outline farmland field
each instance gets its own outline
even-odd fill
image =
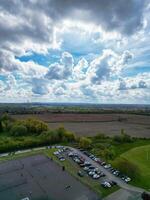
[[[126,133],[132,136],[139,137],[145,137],[149,138],[150,136],[150,116],[137,115],[127,114],[81,114],[73,113],[75,114],[65,113],[61,114],[51,113],[43,113],[45,114],[21,115],[13,115],[14,118],[19,119],[23,119],[31,117],[34,117],[40,119],[44,121],[48,124],[51,129],[55,129],[62,125],[63,124],[66,129],[74,132],[78,135],[92,136],[98,133],[103,133],[112,136],[120,133],[120,130],[123,129],[127,132]]]

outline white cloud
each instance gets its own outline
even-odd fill
[[[0,80],[0,90],[1,94],[0,101],[5,100],[15,100],[20,98],[22,101],[29,99],[39,101],[59,100],[62,101],[83,101],[106,102],[136,102],[136,95],[143,102],[149,102],[149,91],[150,85],[148,72],[144,74],[141,70],[143,66],[149,68],[149,51],[150,36],[149,5],[146,9],[146,0],[111,1],[101,0],[75,0],[70,0],[67,4],[65,0],[45,0],[41,1],[35,0],[26,0],[28,1],[14,0],[10,1],[0,0],[0,79],[4,77],[3,81]],[[46,67],[41,64],[32,60],[32,54],[48,57],[51,53],[50,49],[57,49],[58,53],[58,60],[54,61],[48,58],[49,67]],[[31,54],[31,60],[26,62],[17,58],[23,56]],[[139,72],[136,68],[140,68]]]
[[[74,60],[71,54],[67,52],[63,52],[62,56],[60,60],[60,63],[55,63],[50,65],[47,73],[45,76],[45,78],[52,80],[54,79],[55,80],[59,80],[71,78],[72,74],[73,67],[74,63]]]
[[[103,51],[102,55],[98,57],[92,61],[89,68],[87,72],[87,77],[89,77],[89,78],[93,84],[100,84],[101,82],[110,78],[117,75],[118,76],[121,72],[123,68],[129,61],[132,57],[132,54],[128,51],[123,52],[122,56],[109,49],[107,49]]]
[[[73,75],[75,80],[81,80],[86,78],[86,72],[89,66],[87,60],[85,58],[81,58],[78,62],[76,66],[74,66],[73,71]]]

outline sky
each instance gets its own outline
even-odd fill
[[[0,0],[0,102],[69,102],[94,103],[145,104],[150,104],[150,0],[48,0]]]

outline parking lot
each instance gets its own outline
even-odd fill
[[[67,172],[62,170],[62,168],[49,158],[43,155],[35,155],[37,156],[32,156],[16,160],[10,161],[5,162],[0,164],[0,199],[5,200],[24,200],[22,199],[29,200],[60,200],[99,200],[98,196],[92,191],[87,187],[78,181]]]
[[[77,167],[78,169],[78,173],[77,171],[78,176],[83,177],[89,177],[88,181],[93,180],[97,183],[96,186],[100,185],[108,190],[110,189],[108,188],[114,188],[116,184],[117,185],[122,188],[129,191],[141,193],[145,191],[144,189],[133,186],[129,184],[128,184],[131,180],[132,179],[125,174],[124,174],[120,171],[116,169],[113,168],[109,163],[105,163],[101,158],[98,158],[90,153],[91,152],[86,151],[83,149],[81,149],[69,147],[67,153],[62,151],[61,148],[55,152],[54,151],[54,155],[58,153],[57,158],[63,161],[65,159],[66,159],[73,163],[73,165]]]
[[[103,186],[105,188],[110,188],[118,184],[119,175],[120,177],[120,181],[124,181],[126,183],[130,181],[131,179],[125,175],[121,174],[117,169],[113,169],[110,164],[108,164],[97,158],[93,155],[88,152],[83,150],[71,149],[69,148],[67,152],[63,152],[63,148],[60,147],[59,150],[55,151],[54,154],[59,160],[63,162],[66,159],[68,159],[75,164],[79,166],[79,168],[78,175],[81,177],[88,176],[92,178],[90,179],[98,180],[102,187]]]

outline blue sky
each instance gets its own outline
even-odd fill
[[[45,0],[41,1],[35,0],[29,0],[23,1],[19,0],[5,1],[0,1],[0,96],[0,102],[77,102],[108,103],[126,103],[135,104],[139,103],[150,104],[150,58],[150,4],[148,0],[92,0],[78,0],[74,1],[56,0]]]

